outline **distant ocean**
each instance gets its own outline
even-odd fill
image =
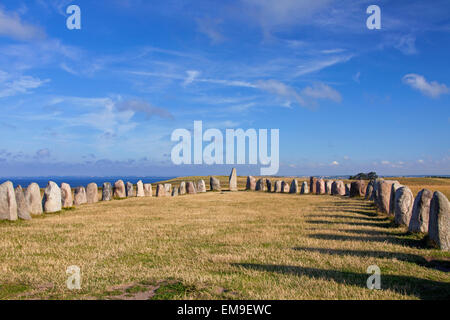
[[[14,187],[21,185],[24,189],[30,184],[34,182],[38,184],[40,188],[46,188],[48,181],[52,181],[60,185],[63,183],[67,183],[73,188],[80,186],[86,186],[90,183],[96,183],[100,188],[105,182],[109,182],[113,185],[116,180],[122,179],[125,183],[128,182],[135,184],[140,180],[144,183],[153,183],[161,181],[170,180],[176,177],[130,177],[132,176],[124,177],[117,177],[111,176],[113,177],[18,177],[0,178],[0,184],[4,182],[9,181],[13,182]]]

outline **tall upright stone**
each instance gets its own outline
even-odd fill
[[[17,207],[17,214],[19,219],[28,220],[32,219],[31,218],[30,212],[30,208],[25,198],[24,192],[21,186],[20,185],[16,187],[15,191],[15,195]]]
[[[27,188],[25,192],[25,198],[30,208],[30,213],[34,215],[39,215],[43,213],[42,200],[40,189],[38,184],[34,183],[31,183]]]
[[[126,185],[126,197],[134,197],[136,196],[134,186],[131,182],[127,182]]]
[[[188,181],[190,182],[187,182],[186,186],[186,190],[187,194],[196,194],[197,192],[195,185],[192,181]]]
[[[206,188],[205,181],[203,180],[199,180],[197,183],[197,191],[200,193],[204,193],[206,192]]]
[[[390,208],[390,204],[392,185],[397,181],[387,180],[379,180],[376,191],[376,202],[375,202],[379,210],[384,213],[389,213]]]
[[[365,196],[364,196],[366,200],[374,200],[372,199],[373,189],[374,182],[372,179],[368,184],[366,190]]]
[[[126,191],[124,182],[121,180],[119,180],[114,183],[114,190],[113,188],[114,193],[113,194],[114,198],[126,198]]]
[[[253,176],[249,176],[247,177],[246,190],[252,191],[256,191],[256,180]]]
[[[61,186],[61,194],[62,208],[69,208],[73,206],[73,200],[72,191],[70,185],[66,183],[62,183]]]
[[[365,182],[362,180],[358,180],[351,182],[350,191],[350,197],[363,197],[365,194],[366,189],[365,188]]]
[[[104,184],[103,182],[102,193],[102,201],[111,201],[113,197],[113,191],[111,183],[107,182],[105,182]]]
[[[345,186],[344,182],[341,180],[336,180],[338,181],[334,181],[332,185],[332,195],[346,196],[345,195],[346,193]]]
[[[220,180],[214,177],[210,177],[210,190],[213,191],[221,191],[221,189]]]
[[[350,183],[346,183],[345,186],[345,196],[350,196],[351,185]]]
[[[179,187],[175,187],[177,186],[173,187],[171,196],[174,197],[178,196],[179,194]]]
[[[332,193],[332,185],[334,181],[332,180],[329,180],[325,181],[325,193],[331,195]]]
[[[303,194],[309,194],[310,191],[309,188],[308,184],[305,180],[302,184],[302,185],[300,193]]]
[[[436,190],[433,195],[430,205],[429,228],[429,237],[431,242],[435,245],[442,250],[446,251],[450,251],[450,204],[448,200],[444,194]]]
[[[266,183],[266,179],[265,178],[261,178],[257,180],[255,190],[258,191],[263,191],[261,192],[267,191]]]
[[[395,202],[394,217],[395,223],[399,226],[409,226],[412,214],[412,210],[414,201],[414,197],[410,189],[405,186],[401,186],[403,187],[398,188],[395,194]]]
[[[313,177],[310,177],[310,192],[314,194],[317,193],[317,178]]]
[[[168,183],[166,183],[165,185],[164,183],[164,187],[165,189],[166,195],[170,195],[172,190],[172,184]]]
[[[282,181],[281,189],[282,191],[280,192],[285,193],[289,193],[290,189],[289,183],[288,183],[284,181]]]
[[[392,184],[391,189],[389,205],[389,214],[392,216],[396,215],[395,214],[395,199],[396,191],[400,188],[404,186],[399,183],[397,181]]]
[[[186,183],[187,182],[183,181],[180,183],[179,190],[179,195],[185,195],[187,191],[186,190]]]
[[[294,194],[300,193],[298,192],[300,191],[299,188],[297,179],[293,179],[291,183],[289,193]]]
[[[142,181],[143,180],[139,180],[137,183],[136,192],[136,196],[139,197],[145,197],[144,185]]]
[[[413,207],[412,214],[409,226],[409,232],[416,232],[427,233],[428,231],[429,217],[431,200],[433,196],[433,192],[427,189],[422,189],[417,195],[414,201]]]
[[[8,181],[0,185],[0,220],[7,220],[14,221],[18,219],[18,211],[15,192],[13,186],[13,182]]]
[[[158,184],[157,186],[156,193],[156,197],[165,197],[166,195],[166,189],[164,185],[162,184]]]
[[[145,197],[152,197],[153,195],[152,189],[152,185],[150,184],[144,184],[144,191]]]
[[[281,193],[283,189],[282,188],[282,182],[281,180],[277,180],[276,182],[275,180],[274,188],[274,192],[277,193]]]
[[[86,190],[84,187],[80,186],[74,189],[74,205],[76,206],[80,205],[85,204],[87,203],[87,199]]]
[[[86,187],[86,191],[87,203],[91,204],[99,202],[98,201],[98,187],[96,183],[91,183]]]
[[[267,189],[268,192],[272,192],[273,191],[272,182],[270,179],[266,179],[266,183]]]
[[[44,212],[48,213],[52,213],[56,212],[61,211],[62,208],[61,203],[61,191],[59,187],[55,182],[51,181],[49,181],[47,186],[44,192],[43,202],[43,206]]]
[[[323,179],[321,178],[317,180],[316,185],[316,194],[325,194],[325,183]]]
[[[237,169],[233,168],[231,173],[229,177],[229,187],[230,191],[238,191],[237,182],[237,175],[236,170]]]

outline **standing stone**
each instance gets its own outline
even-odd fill
[[[172,192],[171,196],[174,197],[178,196],[179,194],[179,189],[178,187],[174,187],[172,190]]]
[[[272,192],[272,181],[269,179],[267,179],[266,182],[267,190],[268,192]]]
[[[186,193],[186,183],[187,182],[183,181],[180,183],[179,190],[179,195],[185,195]]]
[[[167,195],[170,195],[172,190],[172,184],[167,183],[165,184],[164,185],[165,191]]]
[[[85,204],[87,203],[87,197],[85,188],[81,186],[80,186],[76,188],[74,192],[74,204],[75,206]]]
[[[263,192],[267,190],[266,183],[266,179],[262,178],[260,178],[256,183],[256,185],[255,190],[258,191],[263,191]]]
[[[365,199],[368,200],[372,200],[373,188],[374,182],[372,179],[368,184],[367,189],[366,187]]]
[[[295,179],[293,179],[291,183],[289,193],[296,194],[300,191],[299,190],[298,181]]]
[[[414,197],[410,189],[405,186],[403,186],[396,190],[395,197],[395,211],[394,217],[395,223],[399,226],[409,226],[412,214],[412,210],[414,201]]]
[[[164,185],[162,184],[158,184],[157,186],[156,193],[156,197],[165,197],[166,195],[166,189]]]
[[[31,183],[27,188],[25,192],[25,198],[30,208],[30,213],[35,215],[39,215],[43,213],[42,200],[39,186],[35,183]]]
[[[433,195],[430,205],[429,228],[429,237],[431,242],[442,250],[446,251],[450,251],[450,204],[448,200],[444,194],[438,191],[436,191]]]
[[[86,191],[87,203],[91,204],[99,202],[98,201],[98,187],[96,183],[91,183],[87,185]]]
[[[61,186],[61,194],[62,208],[69,208],[73,206],[73,200],[72,191],[70,185],[66,183],[62,183]]]
[[[152,195],[152,185],[150,184],[144,184],[144,191],[145,197],[152,197],[153,193]]]
[[[203,180],[199,180],[197,183],[197,191],[200,193],[204,193],[206,192],[206,188],[205,181]]]
[[[323,179],[321,178],[322,179],[318,179],[316,183],[316,194],[325,194],[325,183]]]
[[[18,219],[18,211],[15,192],[13,186],[13,182],[8,181],[0,185],[0,220],[7,220],[14,221]]]
[[[330,195],[332,194],[331,190],[332,192],[332,185],[334,181],[332,180],[329,180],[325,181],[325,193]]]
[[[375,205],[377,205],[379,192],[379,187],[381,183],[381,181],[383,181],[385,180],[381,178],[377,178],[376,180],[375,178],[373,185],[372,200],[374,201]]]
[[[335,181],[334,181],[332,185],[332,195],[336,195],[345,196],[346,192],[346,189],[343,181],[339,180]]]
[[[144,186],[142,181],[140,179],[137,183],[137,189],[136,196],[139,197],[145,197]]]
[[[210,190],[213,191],[221,191],[220,180],[214,177],[210,177]]]
[[[394,182],[391,187],[390,199],[389,204],[389,214],[393,216],[395,215],[395,195],[397,190],[401,187],[404,187],[398,182]]]
[[[43,206],[44,212],[48,213],[52,213],[56,212],[61,211],[62,208],[61,203],[61,191],[59,187],[55,182],[51,181],[49,181],[47,186],[44,192],[43,202]]]
[[[428,232],[429,216],[431,200],[433,196],[433,192],[427,189],[422,189],[418,194],[415,199],[413,206],[412,214],[409,226],[409,232],[417,232],[426,233]]]
[[[378,183],[377,187],[376,196],[376,204],[379,210],[384,213],[389,213],[390,205],[391,194],[392,186],[396,181],[388,180],[380,180]]]
[[[284,181],[282,181],[281,192],[284,193],[289,193],[290,189],[290,187],[288,183]]]
[[[112,196],[113,192],[112,191],[112,187],[111,183],[107,182],[105,183],[103,183],[102,192],[102,201],[110,201],[112,200]]]
[[[25,220],[30,220],[31,218],[30,212],[30,208],[25,198],[24,192],[21,186],[20,185],[16,187],[15,191],[15,195],[17,207],[17,212],[18,218]]]
[[[310,177],[310,192],[314,194],[317,193],[317,178],[313,177]]]
[[[237,175],[236,170],[237,169],[233,168],[231,173],[229,177],[229,187],[230,191],[238,191],[237,184]]]
[[[192,181],[188,181],[190,182],[187,182],[186,187],[187,194],[195,194],[197,193],[194,183]]]
[[[246,190],[255,191],[256,189],[256,179],[252,176],[248,176],[247,179]]]
[[[282,191],[282,181],[278,180],[276,182],[275,180],[274,188],[274,192],[277,193],[281,193]]]
[[[122,180],[119,180],[115,182],[114,187],[114,191],[113,196],[116,198],[126,198],[126,191],[124,183]]]
[[[309,194],[309,190],[310,192],[308,184],[305,180],[302,184],[301,191],[300,193],[303,194]]]
[[[126,197],[134,197],[136,196],[134,186],[131,182],[127,182],[126,185]]]
[[[349,183],[345,184],[345,196],[350,196],[351,185],[352,184]]]
[[[363,197],[365,194],[366,189],[365,188],[365,182],[362,180],[355,180],[357,181],[353,181],[350,186],[350,197]]]

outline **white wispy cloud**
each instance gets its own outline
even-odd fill
[[[218,31],[219,26],[222,22],[222,20],[218,19],[205,18],[201,19],[199,18],[195,20],[197,21],[198,31],[206,35],[211,41],[211,43],[216,44],[223,42],[225,38],[219,30]]]
[[[8,12],[4,10],[0,7],[0,36],[5,36],[12,39],[17,40],[25,41],[36,40],[40,40],[46,37],[45,31],[41,28],[37,26],[24,22],[21,18],[18,13],[12,12]]]
[[[38,88],[42,86],[46,83],[50,81],[49,79],[42,80],[38,78],[26,75],[14,75],[0,70],[0,98],[8,97],[13,96],[20,94],[25,94],[29,93],[33,89]]]
[[[340,102],[342,101],[342,97],[340,93],[338,91],[323,83],[316,83],[312,86],[309,86],[303,89],[302,92],[303,95],[311,98],[318,99],[325,99],[330,100],[336,102]]]
[[[310,61],[304,64],[297,67],[297,71],[293,74],[297,77],[312,73],[317,72],[321,70],[332,66],[338,64],[347,62],[354,57],[352,56],[354,55],[345,55],[343,56],[336,56],[329,58],[327,57],[323,59]]]
[[[421,75],[417,74],[408,74],[403,77],[403,82],[413,88],[419,91],[423,94],[432,98],[437,98],[442,95],[450,93],[450,88],[445,85],[446,84],[441,84],[435,81],[430,81],[432,82],[427,81],[425,77]]]

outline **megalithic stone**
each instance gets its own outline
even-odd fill
[[[80,205],[88,203],[87,202],[87,197],[85,188],[81,186],[78,187],[74,189],[74,205],[76,206]]]
[[[152,189],[152,185],[150,184],[144,184],[144,191],[145,197],[152,197],[153,195]]]
[[[136,196],[139,197],[145,197],[145,194],[143,182],[140,179],[137,183],[136,192]]]
[[[86,193],[87,203],[91,204],[99,202],[98,201],[98,187],[96,183],[89,183],[86,189]]]
[[[410,189],[405,186],[401,186],[403,187],[398,188],[395,194],[395,204],[394,217],[395,223],[399,226],[409,226],[412,214],[412,210],[414,201],[414,197]]]
[[[448,200],[444,194],[438,191],[436,191],[433,195],[430,206],[429,229],[429,237],[432,243],[442,250],[446,251],[450,251],[450,205]]]
[[[42,200],[40,189],[38,184],[36,183],[31,183],[27,188],[25,192],[25,198],[30,208],[30,210],[31,214],[35,215],[39,215],[43,213]]]
[[[102,191],[102,201],[111,201],[113,196],[112,186],[111,183],[107,182],[103,184]]]
[[[126,191],[124,182],[121,180],[119,180],[114,183],[113,196],[116,198],[126,198]]]
[[[7,220],[14,221],[18,219],[18,213],[17,206],[16,197],[12,181],[8,181],[0,185],[0,220]]]
[[[308,183],[305,181],[302,183],[301,192],[299,193],[304,194],[309,194],[310,190],[309,189]]]
[[[229,187],[230,191],[238,191],[237,184],[237,173],[235,168],[233,168],[231,173],[229,177]]]
[[[21,186],[19,186],[21,185],[17,186],[15,190],[15,194],[17,206],[17,210],[18,218],[25,220],[30,220],[31,218],[30,212],[30,208],[25,198],[24,192]]]
[[[56,212],[61,211],[62,207],[61,202],[61,191],[59,187],[55,182],[51,181],[49,181],[47,186],[44,192],[43,202],[43,206],[44,212],[48,213],[52,213]]]
[[[256,179],[252,176],[248,176],[247,179],[246,190],[252,191],[256,191]]]
[[[61,186],[61,194],[62,208],[68,208],[73,206],[73,200],[72,191],[70,185],[66,183],[62,183]]]
[[[429,217],[431,200],[433,196],[433,191],[426,189],[422,189],[417,195],[414,201],[413,207],[412,214],[409,226],[409,232],[416,232],[427,233],[428,231]]]
[[[213,191],[221,191],[221,189],[220,180],[214,177],[210,177],[210,190]]]

